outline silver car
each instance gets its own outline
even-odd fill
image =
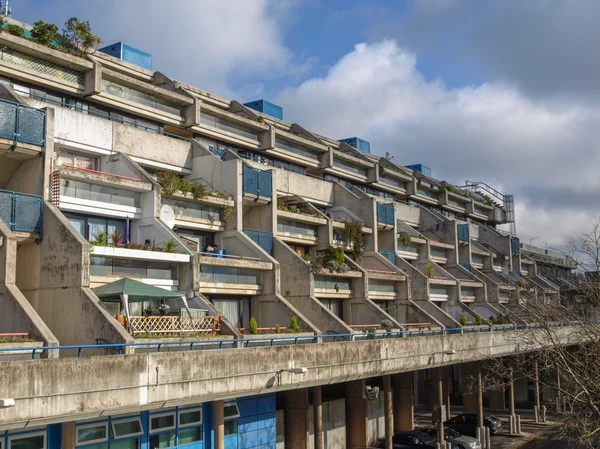
[[[481,449],[481,442],[475,438],[468,436],[462,435],[454,429],[444,426],[444,430],[445,440],[450,442],[459,449]],[[437,439],[437,428],[427,428],[420,431],[428,434],[433,437]]]

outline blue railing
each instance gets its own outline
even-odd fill
[[[272,196],[272,172],[263,170],[256,169],[245,164],[243,164],[243,192],[259,196],[271,198]]]
[[[118,354],[123,354],[125,349],[129,347],[147,350],[151,348],[160,353],[162,348],[182,347],[186,350],[200,350],[231,349],[237,347],[248,348],[246,347],[273,346],[278,344],[292,345],[325,342],[353,342],[367,340],[396,338],[419,337],[476,333],[499,332],[539,328],[537,324],[511,324],[509,325],[488,325],[454,328],[406,330],[389,332],[311,335],[291,336],[287,337],[283,336],[267,337],[263,338],[214,340],[174,341],[161,342],[157,341],[128,343],[92,344],[56,346],[22,347],[4,348],[0,349],[0,357],[7,352],[24,352],[31,351],[32,359],[38,354],[50,350],[77,350],[77,357],[81,357],[84,349],[101,350],[112,349]],[[561,327],[586,324],[585,322],[554,322],[544,325],[548,327]]]
[[[27,93],[28,96],[46,102],[70,109],[85,113],[86,114],[129,125],[152,132],[190,142],[190,138],[185,137],[164,131],[159,128],[144,125],[98,112],[72,104],[52,99],[31,93]]]
[[[225,159],[225,149],[219,148],[213,146],[209,146],[209,150],[215,155],[224,161]]]
[[[25,232],[35,232],[41,234],[43,205],[43,198],[39,196],[4,190],[0,190],[0,218],[5,222],[12,232],[16,231]]]
[[[272,256],[273,254],[274,238],[273,233],[245,228],[244,233],[254,241],[265,251]]]
[[[458,238],[459,242],[464,242],[469,243],[470,239],[470,235],[469,226],[468,224],[458,224],[457,227]]]
[[[393,264],[396,265],[396,253],[393,251],[389,250],[385,250],[381,249],[380,252],[383,256]]]
[[[383,203],[377,202],[377,219],[379,223],[381,223],[393,226],[395,222],[394,211],[394,203]]]
[[[22,142],[43,147],[45,147],[46,123],[46,111],[34,108],[18,103],[0,99],[0,137],[12,140],[16,142]]]

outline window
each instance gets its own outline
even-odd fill
[[[199,409],[187,410],[179,411],[179,428],[192,426],[202,424],[202,408],[197,408]]]
[[[168,413],[170,414],[159,415],[155,415],[151,417],[150,424],[150,431],[158,431],[174,429],[176,427],[175,422],[175,413]]]
[[[143,431],[141,421],[138,417],[133,419],[113,421],[112,424],[113,434],[115,439],[140,435],[144,432]]]
[[[237,418],[240,416],[239,408],[238,407],[237,402],[226,402],[224,405],[224,419]]]
[[[76,445],[84,445],[106,441],[108,440],[108,424],[106,423],[94,424],[90,424],[81,426],[77,426],[76,431]]]
[[[275,146],[280,149],[314,160],[318,160],[319,156],[318,152],[312,150],[299,145],[290,141],[280,139],[276,138]]]
[[[46,435],[45,431],[40,433],[35,433],[20,435],[9,437],[8,443],[9,449],[46,449]]]
[[[111,187],[72,180],[65,179],[61,181],[61,195],[76,198],[93,201],[97,201],[131,207],[139,207],[141,199],[140,193]]]
[[[201,407],[194,409],[179,411],[178,416],[179,423],[178,434],[178,445],[183,445],[203,440],[202,411]]]
[[[95,238],[94,236],[102,232],[107,232],[109,236],[113,233],[115,229],[119,230],[122,235],[125,236],[125,220],[108,219],[100,217],[89,216],[78,214],[64,213],[65,216],[70,222],[87,240],[91,240]]]
[[[238,433],[238,421],[236,420],[230,420],[232,421],[228,421],[224,422],[224,434],[225,436],[229,435],[233,435]]]
[[[359,166],[351,165],[350,163],[334,158],[334,166],[345,170],[354,173],[364,176],[367,176],[367,169]]]
[[[61,150],[61,151],[56,161],[56,166],[63,166],[63,165],[92,170],[96,170],[97,164],[97,158],[89,156],[86,156],[72,152]]]

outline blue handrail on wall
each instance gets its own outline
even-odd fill
[[[22,232],[39,233],[41,238],[43,203],[43,198],[40,196],[5,190],[0,190],[0,218],[5,222],[12,232],[18,231]]]
[[[14,102],[0,99],[0,137],[10,139],[16,142],[21,142],[40,146],[45,149],[46,121],[46,111],[34,108]]]
[[[500,332],[527,329],[533,329],[540,326],[534,324],[512,324],[508,325],[489,325],[454,328],[408,330],[367,334],[363,333],[310,335],[302,336],[283,336],[247,339],[209,340],[150,342],[120,343],[106,344],[91,344],[56,346],[22,347],[4,348],[0,349],[0,358],[4,352],[26,352],[31,351],[32,359],[41,352],[51,350],[77,350],[77,357],[81,357],[84,349],[113,349],[119,354],[123,354],[125,347],[141,347],[147,350],[151,347],[160,352],[163,347],[172,347],[176,346],[185,347],[190,351],[199,346],[210,350],[228,348],[234,348],[238,343],[241,347],[264,346],[272,346],[279,342],[290,345],[325,342],[349,342],[377,339],[416,337],[425,337],[439,335],[451,335],[473,333]],[[587,324],[585,322],[553,322],[544,325],[550,327],[560,327]]]

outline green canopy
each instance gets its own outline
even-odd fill
[[[165,298],[181,298],[184,294],[163,289],[128,278],[123,278],[114,282],[92,289],[98,298],[104,302],[122,302],[122,295],[127,295],[128,302],[139,302],[164,299]]]

